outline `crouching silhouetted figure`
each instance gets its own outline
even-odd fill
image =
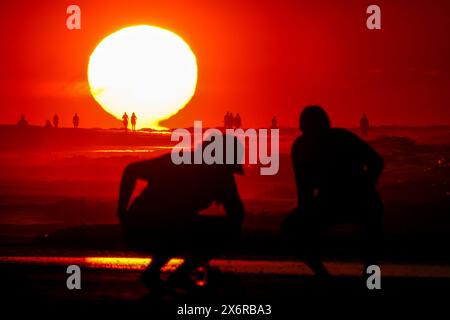
[[[344,129],[330,128],[330,121],[325,111],[320,106],[310,106],[305,108],[300,117],[300,128],[303,134],[295,140],[292,149],[292,160],[297,188],[298,206],[285,220],[282,227],[283,233],[293,247],[306,263],[317,275],[328,276],[328,272],[320,260],[317,245],[320,232],[328,227],[346,223],[356,224],[360,227],[363,240],[363,258],[365,266],[377,263],[378,253],[377,246],[381,237],[382,221],[382,204],[381,199],[376,189],[376,183],[383,169],[383,161],[379,154],[366,143],[351,132]]]
[[[185,256],[184,262],[171,276],[168,281],[174,286],[188,284],[190,271],[206,264],[210,259],[236,240],[239,236],[244,215],[244,209],[235,183],[234,174],[243,174],[242,165],[208,164],[173,164],[170,153],[157,158],[128,165],[124,171],[120,187],[118,214],[128,244],[134,249],[140,250],[152,255],[152,262],[143,274],[142,281],[156,292],[161,288],[160,270],[173,256]],[[198,213],[214,203],[223,206],[226,216],[203,216]],[[128,206],[137,179],[145,180],[149,184],[136,199]],[[190,155],[193,160],[193,151]]]

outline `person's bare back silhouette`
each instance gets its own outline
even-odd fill
[[[383,169],[383,161],[377,152],[366,143],[348,130],[330,127],[330,123],[326,113],[320,106],[309,106],[304,109],[300,117],[300,128],[303,134],[296,139],[292,147],[292,160],[297,188],[298,206],[286,219],[283,224],[283,233],[294,247],[299,250],[305,261],[318,275],[328,275],[327,271],[319,259],[319,255],[314,246],[316,242],[319,231],[328,227],[344,223],[354,223],[360,226],[362,235],[364,239],[364,261],[365,265],[375,264],[377,260],[377,244],[381,235],[382,201],[376,190],[376,183]]]
[[[191,270],[206,263],[221,250],[223,245],[229,240],[233,241],[239,235],[244,213],[244,209],[237,188],[234,177],[234,173],[243,173],[241,165],[201,164],[192,165],[186,164],[176,165],[172,163],[170,153],[154,159],[133,163],[126,167],[121,182],[118,209],[118,213],[127,242],[134,248],[152,254],[152,262],[143,275],[144,282],[151,287],[157,288],[161,285],[160,276],[160,269],[172,257],[189,253],[183,265],[178,269],[173,278],[179,277],[183,282]],[[223,207],[227,217],[210,217],[197,215],[200,211],[207,208],[215,202]],[[147,181],[148,185],[128,208],[129,201],[138,179]]]

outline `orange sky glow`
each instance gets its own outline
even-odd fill
[[[382,10],[382,30],[370,31],[365,27],[367,1],[352,0],[341,4],[331,0],[309,1],[294,0],[246,2],[223,2],[200,0],[187,1],[177,0],[77,1],[82,13],[82,30],[67,30],[65,22],[68,2],[34,0],[0,3],[0,32],[2,41],[0,82],[1,106],[0,123],[16,123],[21,113],[25,114],[31,124],[42,125],[56,113],[60,114],[61,126],[71,126],[72,115],[76,112],[80,115],[82,127],[120,127],[120,122],[104,111],[90,94],[87,79],[87,66],[90,54],[104,37],[124,27],[139,24],[155,25],[175,32],[187,42],[198,59],[198,83],[194,97],[185,108],[162,124],[168,127],[190,127],[194,120],[203,120],[206,126],[221,126],[224,112],[240,112],[245,127],[269,126],[272,116],[276,115],[281,126],[296,126],[300,109],[307,104],[320,104],[327,108],[335,125],[356,127],[361,113],[366,112],[373,124],[429,125],[450,123],[450,66],[449,21],[447,14],[450,4],[445,1],[377,1]]]

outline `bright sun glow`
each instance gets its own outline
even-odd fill
[[[167,30],[152,26],[140,25],[122,29],[108,36],[99,43],[90,57],[88,69],[88,79],[91,92],[96,101],[108,112],[120,120],[125,111],[130,116],[134,111],[138,119],[137,128],[144,128],[162,129],[159,122],[175,114],[187,104],[195,92],[197,80],[197,65],[195,56],[187,43],[177,35]]]

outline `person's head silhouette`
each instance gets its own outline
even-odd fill
[[[327,114],[323,108],[319,106],[306,106],[300,116],[299,125],[301,130],[304,135],[309,136],[317,136],[322,134],[327,131],[330,127],[330,122],[329,118]]]

